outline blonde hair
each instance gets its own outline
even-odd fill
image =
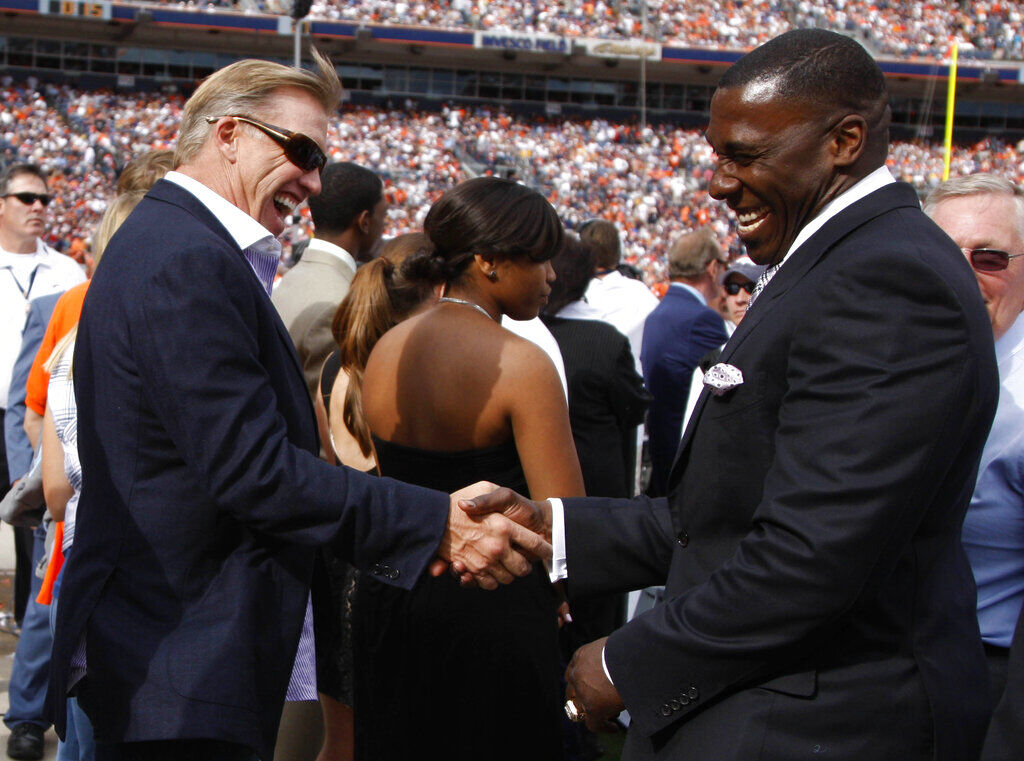
[[[408,279],[403,275],[401,263],[430,243],[423,233],[409,233],[389,240],[382,249],[381,256],[359,268],[347,294],[339,305],[332,322],[332,332],[339,346],[341,368],[349,377],[343,408],[343,423],[358,443],[363,456],[369,456],[372,450],[369,426],[364,417],[361,398],[363,374],[371,351],[383,334],[413,313],[433,293],[430,284]]]
[[[276,91],[283,88],[296,88],[311,94],[328,113],[335,110],[341,98],[342,87],[336,71],[329,60],[314,48],[312,54],[318,70],[313,72],[272,62],[245,58],[210,75],[188,100],[183,111],[173,163],[178,167],[194,159],[208,138],[209,128],[205,117],[218,117],[226,115],[257,116]]]
[[[116,231],[121,226],[145,195],[145,190],[136,190],[119,195],[109,204],[93,236],[91,248],[94,261],[98,264],[106,247]],[[69,346],[73,345],[77,335],[77,322],[67,334],[58,341],[42,368],[50,374]],[[69,366],[68,379],[73,378],[72,369]]]
[[[98,264],[106,247],[116,231],[120,227],[144,196],[146,191],[142,190],[135,190],[117,196],[109,203],[105,212],[93,235],[91,247],[91,251],[94,261]]]
[[[116,186],[117,195],[138,191],[148,191],[156,181],[160,179],[174,168],[174,151],[170,149],[159,149],[146,152],[141,154],[127,163],[123,169]]]
[[[77,336],[78,324],[76,323],[56,344],[49,357],[43,365],[44,372],[51,374],[58,364],[68,348],[74,344]],[[72,379],[72,371],[73,367],[68,367],[68,380]]]

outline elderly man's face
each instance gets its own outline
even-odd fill
[[[26,205],[14,195],[22,193],[44,194],[48,193],[45,181],[32,174],[25,173],[16,175],[10,182],[4,198],[0,200],[0,229],[13,239],[39,238],[45,230],[46,209],[40,200]]]
[[[802,227],[820,211],[827,201],[834,167],[827,150],[829,129],[821,114],[809,110],[806,104],[787,100],[774,94],[770,83],[756,81],[744,86],[718,90],[712,99],[710,122],[705,134],[718,159],[709,187],[710,196],[726,203],[737,215],[740,236],[750,257],[758,264],[769,265],[781,261]]]
[[[279,144],[258,129],[241,125],[237,168],[241,196],[239,206],[276,236],[284,231],[287,217],[309,196],[318,194],[321,189],[320,178],[318,170],[304,171],[289,160]],[[285,88],[276,93],[256,117],[277,127],[304,134],[314,140],[322,149],[326,149],[327,113],[313,96],[299,89]]]
[[[1013,255],[1024,253],[1024,238],[1021,233],[1020,209],[1015,201],[1007,196],[991,194],[978,194],[969,196],[947,198],[939,202],[932,212],[932,218],[961,248],[969,250],[983,248],[1001,250]],[[1024,256],[1010,260],[1005,270],[994,272],[975,272],[993,327],[994,337],[1000,339],[1024,310]]]

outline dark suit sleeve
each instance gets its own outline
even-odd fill
[[[54,298],[49,299],[48,310],[44,310],[37,299],[30,302],[30,307],[22,335],[21,347],[13,367],[8,398],[8,405],[4,418],[4,434],[10,482],[20,479],[29,469],[33,454],[30,442],[24,429],[25,411],[26,385],[30,369],[45,333]]]
[[[749,530],[730,559],[709,574],[707,581],[637,618],[610,637],[605,652],[608,668],[638,730],[648,735],[688,715],[723,694],[781,672],[813,638],[890,578],[949,471],[954,470],[979,416],[991,414],[994,389],[979,391],[976,364],[992,360],[974,352],[992,351],[969,326],[955,291],[909,251],[897,258],[859,254],[857,267],[840,267],[800,307],[801,327],[794,331],[788,357],[786,384],[771,445],[776,450]],[[678,710],[666,710],[667,703],[693,686],[701,698]],[[689,536],[691,548],[702,537]]]
[[[566,560],[569,576],[569,587],[577,596],[625,592],[663,584],[667,575],[675,542],[667,499],[637,497],[631,500],[621,499],[579,498],[563,500],[567,548]]]
[[[330,465],[290,441],[274,387],[268,375],[254,323],[273,315],[273,309],[255,309],[254,299],[264,297],[239,279],[252,275],[239,266],[236,252],[225,258],[199,246],[179,252],[144,279],[139,295],[128,300],[131,349],[141,377],[141,386],[182,459],[193,472],[200,488],[219,508],[253,530],[294,544],[313,546],[336,540],[358,568],[382,562],[399,572],[390,581],[410,588],[436,553],[449,511],[448,495]],[[309,400],[292,400],[293,404],[309,405]]]

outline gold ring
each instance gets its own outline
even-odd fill
[[[585,713],[577,704],[573,699],[568,699],[564,705],[564,709],[569,720],[575,723],[583,722],[585,719]]]

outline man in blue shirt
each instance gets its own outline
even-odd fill
[[[992,676],[994,703],[998,703],[1007,681],[1007,657],[1024,598],[1024,319],[1019,319],[1024,305],[1024,195],[1024,190],[995,175],[980,174],[950,180],[936,188],[925,202],[925,211],[962,248],[974,270],[992,322],[1001,388],[997,412],[981,458],[977,483],[964,523],[962,537],[978,587],[978,618]]]

